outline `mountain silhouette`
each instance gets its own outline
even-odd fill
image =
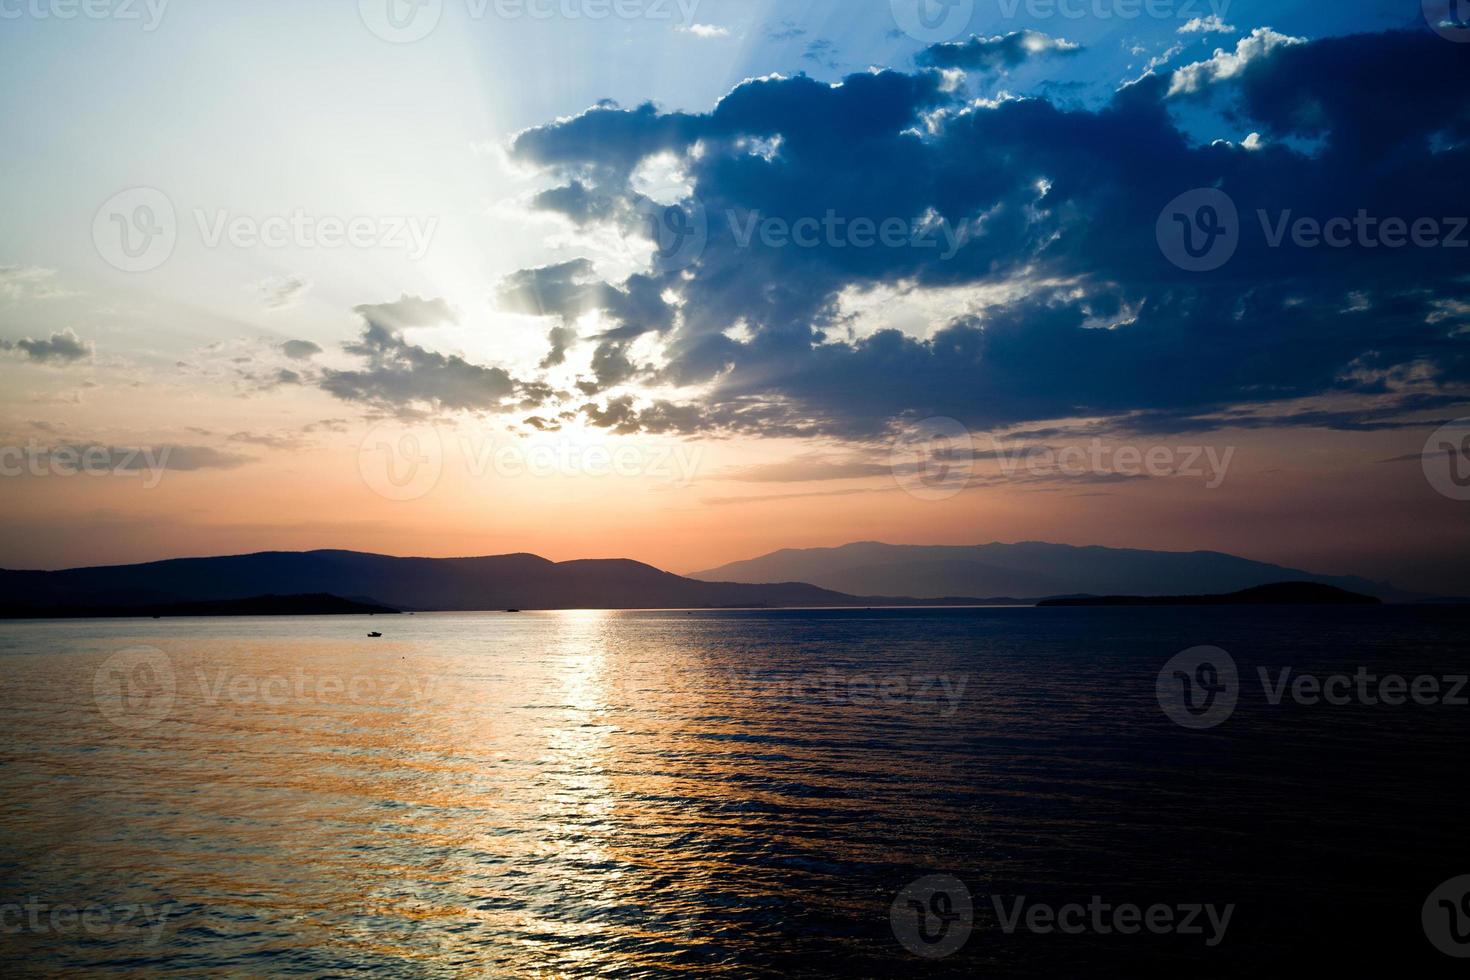
[[[701,580],[750,583],[798,580],[840,592],[912,595],[920,598],[953,595],[1037,597],[1085,594],[1177,595],[1182,593],[1219,594],[1285,581],[1317,582],[1390,600],[1414,598],[1384,584],[1357,577],[1322,575],[1211,551],[1171,552],[1030,542],[951,546],[921,546],[860,542],[832,548],[789,549],[695,573],[689,577]]]

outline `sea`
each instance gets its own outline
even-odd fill
[[[1244,976],[1271,970],[1462,977],[1470,963],[1470,724],[1470,610],[1455,607],[1045,608],[505,612],[293,618],[0,622],[0,975],[535,977]]]

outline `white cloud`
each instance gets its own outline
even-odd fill
[[[26,338],[15,342],[0,340],[0,351],[19,351],[34,362],[58,365],[91,359],[96,351],[93,344],[78,337],[74,331],[68,328],[43,339]]]
[[[1167,95],[1196,94],[1210,85],[1238,76],[1251,63],[1267,56],[1278,48],[1305,43],[1307,39],[1281,34],[1267,27],[1253,29],[1249,36],[1239,39],[1233,52],[1217,48],[1211,58],[1181,67],[1173,73]]]
[[[56,270],[32,265],[2,265],[0,269],[0,296],[12,299],[24,297],[35,299],[52,299],[72,295],[55,286]]]
[[[720,38],[727,37],[731,34],[727,28],[720,26],[696,23],[688,26],[677,26],[675,30],[682,33],[687,33],[702,38]]]
[[[1173,45],[1161,53],[1151,58],[1146,64],[1144,68],[1144,74],[1150,73],[1155,69],[1165,64],[1171,60],[1183,50],[1182,45]]]
[[[272,310],[282,309],[294,306],[311,286],[311,282],[298,274],[266,278],[256,285],[265,298],[266,308]]]
[[[1231,33],[1238,30],[1232,25],[1226,24],[1218,14],[1211,14],[1205,17],[1197,17],[1189,21],[1179,28],[1177,33],[1181,34],[1202,33]]]

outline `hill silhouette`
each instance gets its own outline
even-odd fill
[[[632,560],[619,559],[555,562],[530,554],[466,558],[405,558],[345,551],[328,550],[307,552],[270,552],[236,556],[176,559],[142,564],[49,571],[0,571],[0,591],[9,605],[39,611],[69,607],[141,607],[246,599],[267,595],[327,594],[407,610],[563,609],[580,608],[703,608],[884,605],[916,604],[918,600],[901,596],[856,596],[797,582],[762,584],[706,582],[681,577]],[[983,600],[952,598],[924,601],[959,605]]]

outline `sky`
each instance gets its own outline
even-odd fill
[[[1454,452],[1470,457],[1467,142],[1470,33],[1435,4],[1137,0],[448,0],[225,4],[156,0],[0,0],[0,567],[52,568],[277,549],[338,548],[432,556],[533,552],[554,559],[626,556],[684,573],[784,548],[874,540],[917,544],[1033,540],[1235,554],[1431,592],[1470,592],[1470,504]]]

